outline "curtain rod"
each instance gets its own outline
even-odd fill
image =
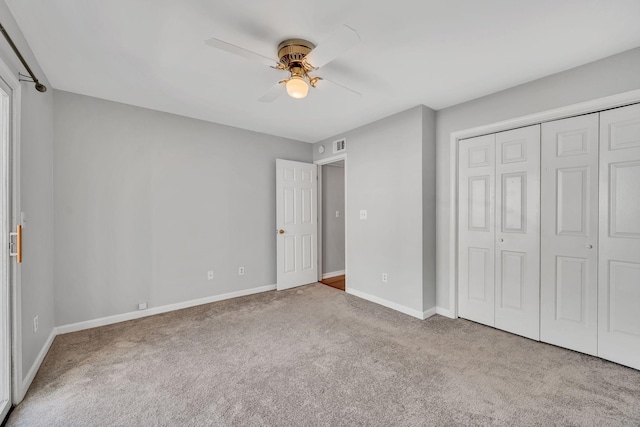
[[[40,92],[47,92],[47,87],[39,82],[35,76],[31,69],[9,35],[6,31],[3,25],[0,22],[0,30],[11,47],[16,55],[19,59],[31,77],[35,86],[36,90]]]

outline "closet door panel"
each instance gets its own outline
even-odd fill
[[[598,220],[598,139],[599,113],[549,122],[542,125],[541,212],[541,311],[540,340],[546,342],[593,355],[597,355],[597,266]]]
[[[540,189],[540,125],[535,125],[496,134],[496,212],[495,275],[495,327],[533,339],[539,339],[539,295]]]
[[[494,134],[460,141],[459,146],[459,208],[458,227],[459,231],[458,260],[458,292],[459,316],[494,327],[494,201],[495,155],[494,151],[495,139]]]
[[[640,370],[640,183],[640,105],[633,105],[602,112],[600,126],[600,215],[599,290],[598,355],[605,358]]]

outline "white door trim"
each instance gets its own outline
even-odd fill
[[[319,166],[325,165],[339,161],[344,159],[344,202],[345,240],[345,269],[343,274],[347,277],[348,261],[348,195],[347,175],[348,167],[347,153],[342,153],[336,155],[314,161],[313,163]],[[322,213],[323,209],[322,204],[322,168],[320,167],[318,171],[318,255],[318,281],[323,280],[322,261],[322,247],[323,243],[322,238]],[[348,285],[345,283],[345,292]]]
[[[451,244],[449,250],[449,313],[452,318],[458,318],[457,299],[457,279],[458,221],[457,191],[458,187],[458,141],[464,139],[546,122],[623,106],[640,102],[640,89],[574,104],[542,112],[471,128],[450,133],[450,216],[451,220],[449,230]]]
[[[11,157],[9,162],[5,162],[6,172],[2,177],[2,185],[8,189],[11,183],[11,197],[10,228],[18,223],[20,216],[20,136],[21,90],[21,85],[15,74],[1,58],[0,60],[0,76],[12,90],[11,121]],[[22,366],[22,335],[21,312],[21,294],[20,267],[10,260],[10,287],[11,299],[10,303],[11,319],[11,351],[12,365],[11,380],[12,384],[11,391],[12,403],[17,404],[22,399],[21,392],[23,387]]]
[[[324,165],[336,162],[342,160],[346,160],[347,158],[347,153],[343,153],[317,160],[312,163],[319,165]]]

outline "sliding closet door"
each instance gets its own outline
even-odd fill
[[[459,211],[458,224],[459,234],[458,257],[458,292],[459,316],[494,327],[494,194],[495,162],[494,158],[495,134],[459,141]]]
[[[510,332],[534,339],[539,339],[539,294],[540,190],[540,124],[496,134],[496,233],[495,270],[495,327]]]
[[[598,297],[597,293],[598,191],[598,139],[599,113],[586,115],[542,124],[542,151],[541,186],[542,212],[541,217],[541,323],[540,340],[546,342],[593,355],[597,354]]]
[[[640,104],[602,112],[600,127],[600,216],[598,356],[605,358],[640,370]]]

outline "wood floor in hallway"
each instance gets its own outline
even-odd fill
[[[342,276],[337,276],[329,278],[324,279],[320,282],[322,283],[340,290],[345,291],[346,280],[346,276],[344,275],[340,275]]]

